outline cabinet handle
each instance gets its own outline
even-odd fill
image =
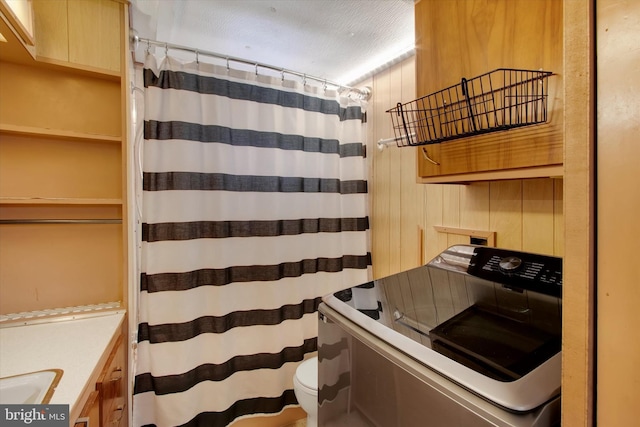
[[[111,373],[109,380],[110,382],[114,382],[118,381],[122,379],[122,368],[118,368],[115,368]]]
[[[436,165],[440,165],[440,163],[430,158],[425,147],[422,147],[422,153],[425,159],[432,163],[432,164]]]
[[[113,411],[111,421],[110,419],[110,424],[119,424],[124,414],[124,406],[122,405],[118,405],[116,409]]]

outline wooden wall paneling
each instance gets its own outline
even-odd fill
[[[595,37],[593,33],[595,27],[594,2],[579,0],[564,0],[563,4],[564,28],[564,72],[566,76],[564,91],[565,107],[564,178],[565,252],[563,262],[563,301],[562,426],[590,426],[594,424],[594,334],[594,256],[595,248],[594,185],[595,125],[594,121],[595,89],[594,75]]]
[[[443,185],[442,223],[443,226],[460,227],[460,185]]]
[[[390,236],[389,260],[390,274],[396,273],[401,271],[401,254],[402,248],[401,244],[402,218],[403,211],[409,207],[402,205],[401,192],[405,189],[402,185],[402,150],[392,146],[386,148],[384,154],[389,157],[389,206]],[[389,93],[387,106],[381,105],[385,111],[395,105],[401,97],[402,85],[402,63],[398,63],[389,69]],[[385,113],[384,122],[382,129],[389,129],[388,134],[390,138],[394,135],[391,130],[391,121],[389,117],[389,113]]]
[[[638,99],[640,64],[640,52],[638,48],[638,29],[640,25],[640,3],[634,0],[619,1],[596,0],[597,82],[597,345],[597,407],[596,414],[598,426],[629,426],[638,424],[638,410],[640,383],[640,317],[637,310],[640,305],[640,268],[635,258],[640,251],[640,222],[638,218],[640,210],[640,119],[640,103]]]
[[[502,248],[518,250],[522,249],[522,180],[510,180],[508,181],[498,181],[490,183],[490,198],[489,202],[490,210],[490,220],[489,229],[496,232],[496,246]]]
[[[121,4],[115,1],[95,0],[68,0],[69,62],[120,72],[120,37],[121,32],[120,11]]]
[[[522,209],[522,250],[529,252],[553,255],[555,238],[554,231],[554,211],[553,180],[549,179],[528,179],[522,181],[522,192],[523,196]]]
[[[391,226],[389,209],[390,203],[390,163],[389,148],[382,151],[376,149],[371,151],[373,158],[373,179],[371,196],[373,200],[372,223],[372,251],[373,274],[374,278],[386,277],[391,272],[389,259],[390,243],[390,230]],[[380,139],[390,138],[393,133],[384,109],[390,104],[390,73],[388,69],[374,76],[373,94],[373,112],[374,144]]]
[[[400,193],[401,218],[400,243],[401,257],[400,270],[404,271],[417,266],[423,263],[421,246],[424,229],[423,203],[424,191],[424,186],[416,182],[417,173],[417,149],[407,147],[399,149],[391,146],[391,149],[399,151],[401,156],[400,167],[400,180],[401,184]],[[398,102],[407,102],[415,99],[415,57],[411,57],[401,63],[402,68],[401,82],[401,98]]]
[[[36,53],[37,57],[43,57],[61,61],[69,61],[67,13],[67,0],[50,1],[42,0],[36,0],[32,2],[34,11],[34,19],[36,40]]]
[[[490,216],[489,204],[490,186],[489,182],[480,182],[460,187],[460,228],[490,231]]]
[[[460,193],[461,185],[446,185],[443,187],[442,220],[441,226],[460,228]],[[468,238],[458,234],[446,234],[446,247],[447,247],[457,244],[468,243]]]
[[[424,249],[425,253],[425,260],[428,261],[432,259],[446,248],[448,244],[447,235],[437,232],[432,225],[443,225],[443,217],[444,191],[445,185],[433,184],[425,184],[425,190],[424,208],[425,216],[425,228],[424,233],[425,245]]]

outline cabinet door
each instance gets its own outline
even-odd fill
[[[77,64],[120,72],[120,44],[121,30],[120,11],[121,3],[109,0],[68,0],[69,44],[69,61]]]
[[[37,56],[65,62],[69,61],[68,50],[68,34],[67,11],[67,4],[66,0],[60,1],[45,1],[37,0],[33,2],[36,43],[36,50]]]
[[[481,135],[425,146],[426,154],[439,165],[428,161],[424,155],[419,154],[419,177],[451,176],[478,173],[491,173],[508,170],[515,172],[511,178],[539,176],[533,169],[563,164],[563,71],[562,0],[421,0],[416,5],[417,95],[424,96],[459,83],[463,77],[469,79],[499,68],[506,68],[550,71],[554,73],[548,80],[549,86],[548,108],[549,120],[544,124]],[[517,173],[530,168],[529,175]],[[561,167],[552,169],[561,174]]]
[[[49,1],[39,0],[34,3],[34,8],[36,32],[36,50],[39,60],[51,60],[55,63],[71,66],[88,67],[92,69],[101,69],[116,73],[120,73],[120,46],[122,34],[122,20],[121,5],[118,1],[106,0],[67,0]]]

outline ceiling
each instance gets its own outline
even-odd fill
[[[413,53],[414,41],[414,0],[132,0],[131,14],[132,28],[139,37],[220,54],[294,71],[345,85],[353,85],[390,64]],[[189,60],[196,59],[193,53],[170,50],[170,54]],[[147,44],[140,43],[136,50],[136,59],[142,62]],[[156,53],[163,54],[164,48],[156,48]]]

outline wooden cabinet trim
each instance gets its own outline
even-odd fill
[[[565,154],[564,201],[565,229],[564,236],[563,317],[562,386],[562,426],[594,426],[594,315],[595,293],[594,265],[595,241],[594,234],[595,224],[594,205],[595,114],[594,25],[594,3],[581,0],[564,0],[564,19],[565,33],[564,42],[565,74],[573,77],[567,80],[565,86]]]
[[[471,182],[486,181],[508,180],[517,179],[540,178],[562,178],[564,169],[562,165],[553,165],[544,167],[516,169],[464,174],[427,177],[418,177],[416,182],[424,184],[467,184]]]

